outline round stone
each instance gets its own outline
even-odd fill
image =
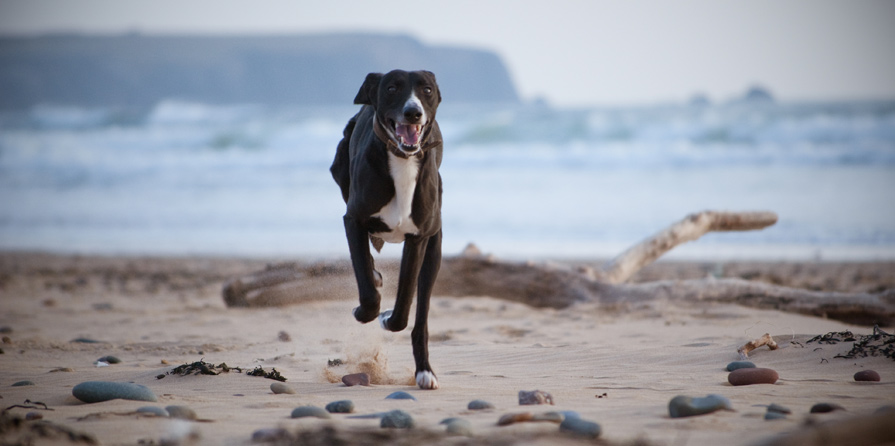
[[[771,420],[786,419],[787,415],[784,413],[769,411],[765,413],[764,418],[766,420]]]
[[[23,381],[19,381],[15,383],[14,382],[11,386],[17,387],[20,386],[33,386],[36,384],[35,383],[29,380],[25,380]]]
[[[302,406],[293,410],[291,414],[291,418],[295,418],[314,417],[323,419],[327,419],[332,418],[330,414],[327,410],[314,406]]]
[[[881,379],[879,373],[873,370],[863,370],[855,373],[853,377],[855,381],[862,381],[879,382]]]
[[[554,403],[553,398],[551,394],[540,390],[536,390],[532,391],[519,391],[518,396],[520,406],[521,405],[533,405],[548,404],[553,405]]]
[[[280,382],[275,382],[270,385],[270,390],[275,394],[294,394],[296,393],[294,389],[288,385],[284,383]]]
[[[819,403],[814,405],[810,409],[809,413],[827,413],[839,410],[845,410],[845,408],[837,404],[831,403]]]
[[[728,376],[728,382],[735,386],[758,384],[773,384],[780,378],[777,372],[771,369],[765,368],[744,368],[732,371]]]
[[[756,366],[753,362],[749,361],[733,361],[727,365],[726,370],[731,372],[735,370],[746,368],[756,368]]]
[[[162,417],[169,417],[168,411],[163,408],[159,407],[151,406],[143,406],[136,410],[137,413],[150,415]]]
[[[402,391],[397,391],[392,393],[385,397],[385,399],[410,400],[417,401],[417,399],[409,393]]]
[[[482,400],[474,400],[468,403],[468,410],[484,410],[493,409],[496,407],[489,402]]]
[[[473,434],[472,426],[470,422],[461,418],[452,417],[441,421],[440,424],[446,424],[446,433],[453,436],[464,436],[471,437]]]
[[[403,429],[412,428],[414,425],[414,421],[410,414],[401,410],[393,410],[383,415],[380,422],[380,427],[385,428],[394,428]]]
[[[286,429],[282,428],[263,428],[257,430],[252,433],[252,442],[264,443],[277,441],[288,438],[288,433]]]
[[[110,364],[116,364],[121,363],[121,359],[118,358],[110,355],[111,356],[104,356],[98,359],[97,361],[104,362]]]
[[[156,402],[157,398],[153,392],[148,388],[139,384],[98,381],[89,381],[76,385],[72,390],[72,394],[78,399],[86,403],[93,403],[119,399]]]
[[[563,420],[560,424],[559,429],[561,432],[583,438],[594,439],[600,436],[601,432],[601,426],[597,423],[585,420],[575,417],[571,417]]]
[[[370,386],[370,376],[366,373],[358,373],[346,375],[342,377],[342,382],[348,387],[360,385],[361,386]]]
[[[682,395],[674,397],[669,403],[669,413],[670,417],[677,418],[708,414],[722,409],[729,410],[733,410],[730,401],[725,397],[716,394],[712,394],[705,397],[699,398],[694,398]]]
[[[783,414],[789,414],[793,412],[790,409],[780,405],[773,403],[768,406],[767,409],[768,412],[775,412]]]
[[[196,420],[198,417],[194,410],[186,406],[180,405],[170,405],[165,407],[165,409],[168,413],[171,418],[174,418],[188,420]]]
[[[354,411],[355,407],[354,403],[350,400],[342,400],[338,401],[332,402],[325,406],[326,411],[330,413],[351,413]]]

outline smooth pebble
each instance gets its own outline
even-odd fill
[[[165,409],[168,413],[170,418],[174,418],[188,420],[195,420],[198,418],[196,412],[190,408],[186,406],[180,405],[170,405],[165,407]]]
[[[764,420],[769,420],[786,419],[787,415],[784,413],[771,411],[767,411],[764,416]]]
[[[496,407],[489,402],[482,400],[473,400],[467,406],[468,410],[482,410],[493,409]]]
[[[862,381],[879,382],[881,379],[879,373],[873,370],[863,370],[855,373],[853,377],[855,381]]]
[[[385,428],[396,428],[401,429],[412,428],[414,425],[414,421],[411,415],[401,410],[393,410],[383,415],[380,422],[380,427]]]
[[[342,377],[342,382],[348,387],[360,385],[363,386],[370,386],[370,376],[366,373],[358,373],[346,375]]]
[[[25,414],[25,420],[29,420],[30,421],[43,419],[43,415],[38,412],[32,411]]]
[[[86,403],[94,403],[118,399],[156,402],[157,398],[153,392],[148,388],[139,384],[98,381],[88,381],[76,385],[72,390],[72,394],[78,399]]]
[[[711,394],[705,397],[701,397],[694,398],[681,395],[674,397],[669,403],[669,415],[673,418],[677,418],[708,414],[722,409],[733,410],[730,401],[725,397],[715,394]]]
[[[19,381],[15,383],[14,382],[11,386],[17,387],[20,386],[33,386],[36,384],[35,383],[29,380],[25,380],[23,381]]]
[[[788,408],[775,403],[771,403],[767,408],[767,412],[775,412],[785,414],[789,414],[793,412]]]
[[[809,413],[827,413],[832,412],[838,410],[845,410],[845,408],[837,404],[831,403],[820,403],[813,405],[810,409]]]
[[[108,364],[116,364],[121,363],[121,359],[118,358],[110,355],[111,356],[103,356],[96,361],[100,362],[104,362]]]
[[[280,382],[275,382],[270,385],[270,390],[275,394],[294,394],[296,393],[294,389],[288,385],[284,383]]]
[[[291,414],[291,418],[295,418],[314,417],[323,419],[327,419],[332,418],[330,414],[327,410],[314,406],[302,406],[293,410]]]
[[[162,417],[169,417],[168,411],[163,408],[159,407],[151,406],[143,406],[136,410],[137,413],[146,414]]]
[[[415,397],[408,393],[403,391],[397,391],[392,393],[385,397],[385,399],[409,400],[418,401]]]
[[[574,417],[564,419],[559,427],[559,430],[564,433],[584,438],[594,439],[600,436],[601,432],[601,426],[597,423]]]
[[[749,361],[733,361],[727,365],[726,370],[731,372],[735,370],[746,368],[756,368],[756,366],[753,362]]]
[[[553,398],[551,394],[540,390],[535,390],[533,391],[519,391],[518,396],[520,405],[533,405],[548,404],[553,405],[554,403]]]
[[[332,402],[325,406],[325,408],[329,413],[352,413],[355,408],[355,404],[350,400],[342,400],[338,401]]]
[[[465,436],[469,437],[473,435],[473,432],[471,423],[465,419],[453,417],[441,421],[440,424],[446,424],[446,433],[455,436]]]
[[[765,368],[745,368],[732,371],[728,376],[728,382],[735,386],[759,384],[773,384],[780,378],[777,372],[771,369]]]
[[[283,428],[263,428],[257,430],[253,432],[251,437],[253,442],[272,442],[284,439],[288,437],[288,431]]]

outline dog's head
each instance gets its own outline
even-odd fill
[[[403,156],[413,156],[423,150],[426,138],[435,119],[436,110],[441,101],[441,95],[434,74],[428,71],[411,71],[395,70],[385,74],[377,73],[369,73],[354,100],[354,104],[364,104],[372,106],[375,112],[376,119],[386,138],[391,141]]]

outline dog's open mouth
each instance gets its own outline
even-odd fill
[[[422,137],[424,126],[420,124],[403,124],[393,122],[394,134],[397,142],[401,150],[411,153],[415,152],[420,149],[420,145]]]

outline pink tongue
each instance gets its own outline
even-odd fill
[[[411,146],[418,144],[420,136],[419,130],[419,126],[415,125],[404,125],[398,124],[396,127],[396,135],[402,139],[403,144]]]

